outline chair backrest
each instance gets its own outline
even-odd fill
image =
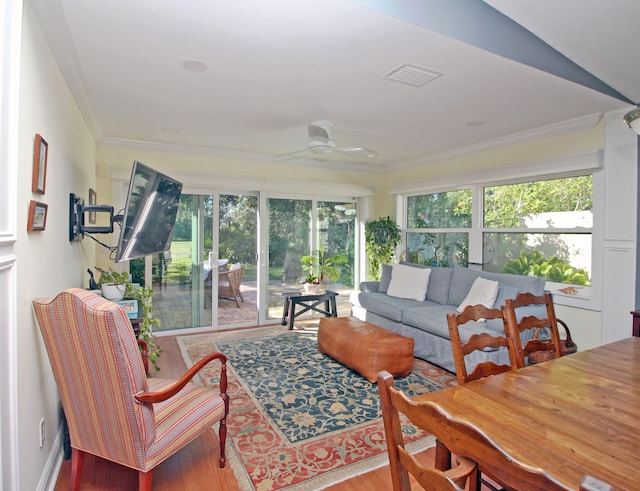
[[[465,483],[471,476],[476,477],[477,467],[471,460],[460,457],[457,466],[447,471],[441,471],[433,467],[428,467],[422,464],[404,448],[400,417],[396,399],[392,398],[393,384],[393,377],[387,371],[378,373],[378,381],[385,432],[389,457],[392,482],[394,491],[410,491],[411,487],[409,479],[409,472],[424,489],[435,491],[463,491]],[[402,408],[399,412],[403,412],[407,408]]]
[[[229,282],[232,287],[237,291],[242,283],[244,272],[244,268],[238,269],[231,269],[228,274],[229,276]]]
[[[465,421],[456,419],[435,403],[430,401],[415,401],[409,398],[402,392],[393,387],[393,377],[387,372],[381,372],[378,376],[378,382],[383,410],[383,420],[385,412],[385,397],[389,400],[388,404],[397,412],[403,413],[414,425],[431,433],[450,451],[458,456],[470,455],[471,448],[475,454],[483,456],[484,462],[490,464],[493,476],[500,480],[500,484],[510,489],[526,489],[530,491],[566,491],[566,487],[540,469],[532,467],[516,460],[495,444],[493,440],[479,429]],[[386,423],[385,419],[385,435],[388,435]]]
[[[562,348],[553,301],[550,293],[547,292],[540,296],[525,292],[518,295],[513,299],[506,299],[504,308],[505,314],[505,328],[513,344],[518,368],[524,367],[527,363],[527,357],[533,352],[549,352],[552,358],[559,358],[562,354]],[[543,306],[546,311],[546,318],[539,315],[523,315],[518,323],[516,308]],[[535,335],[523,344],[522,339],[522,333],[530,329],[539,330],[547,329],[549,335],[548,339],[540,339]]]
[[[470,321],[478,321],[482,319],[504,319],[502,309],[491,309],[481,305],[468,306],[459,314],[452,312],[447,314],[450,337],[458,383],[461,384],[484,377],[517,369],[514,347],[507,334],[503,335],[496,332],[494,336],[490,332],[474,333],[463,343],[460,333],[460,326]],[[486,349],[498,349],[504,347],[508,350],[510,365],[499,364],[489,360],[482,361],[476,364],[470,374],[467,368],[467,356],[477,351],[482,351]]]
[[[218,282],[219,293],[223,293],[227,295],[235,294],[239,292],[242,282],[244,273],[244,268],[224,271],[219,273],[219,277]]]
[[[144,464],[146,451],[155,438],[153,406],[149,404],[135,403],[134,395],[147,390],[147,381],[143,363],[131,324],[123,309],[115,303],[82,289],[68,289],[51,299],[37,299],[32,302],[49,357],[67,420],[72,447],[139,469]]]

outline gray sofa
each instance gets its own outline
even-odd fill
[[[360,283],[360,290],[352,292],[350,299],[352,305],[351,312],[353,316],[415,340],[415,356],[453,372],[455,371],[446,316],[447,312],[454,312],[467,296],[475,279],[480,276],[486,279],[499,282],[498,293],[493,307],[503,306],[505,298],[513,298],[520,292],[528,291],[540,296],[544,292],[545,280],[537,277],[483,272],[464,268],[432,267],[424,301],[418,301],[386,295],[392,272],[391,267],[384,265],[380,281],[368,281]],[[504,332],[502,320],[495,319],[484,322],[469,322],[460,328],[462,340],[466,341],[473,332],[491,331]],[[472,367],[478,362],[490,359],[500,363],[509,363],[508,352],[504,349],[473,353],[467,360],[468,367]],[[518,318],[534,313],[540,316],[540,311],[528,312],[529,307],[525,307],[517,314]],[[422,268],[423,266],[403,262],[405,265]]]

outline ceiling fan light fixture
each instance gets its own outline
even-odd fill
[[[638,107],[633,110],[629,111],[624,117],[624,122],[633,130],[640,135],[640,107]]]

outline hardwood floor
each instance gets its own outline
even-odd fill
[[[153,479],[153,491],[210,491],[215,490],[240,491],[232,469],[228,466],[221,470],[218,465],[219,449],[217,435],[212,429],[201,436],[155,468]],[[86,455],[81,483],[81,490],[92,491],[133,491],[137,489],[137,471],[102,459]],[[325,489],[333,491],[379,491],[391,489],[391,482],[387,465],[376,470]],[[186,369],[174,337],[160,337],[157,342],[164,350],[159,360],[160,371],[153,375],[165,378],[178,378],[183,375]],[[69,489],[71,461],[64,461],[57,480],[55,491],[65,491]],[[419,457],[433,461],[433,451],[429,449]]]

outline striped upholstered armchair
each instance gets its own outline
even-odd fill
[[[53,370],[68,424],[72,451],[72,466],[71,489],[79,489],[84,454],[89,453],[138,470],[140,490],[151,490],[152,469],[219,421],[220,467],[225,466],[226,420],[229,404],[226,392],[226,357],[220,353],[213,353],[199,361],[178,381],[153,378],[147,378],[136,339],[126,314],[118,305],[82,289],[68,289],[51,299],[36,299],[33,304]],[[220,392],[204,388],[189,381],[201,368],[214,359],[221,361]]]

